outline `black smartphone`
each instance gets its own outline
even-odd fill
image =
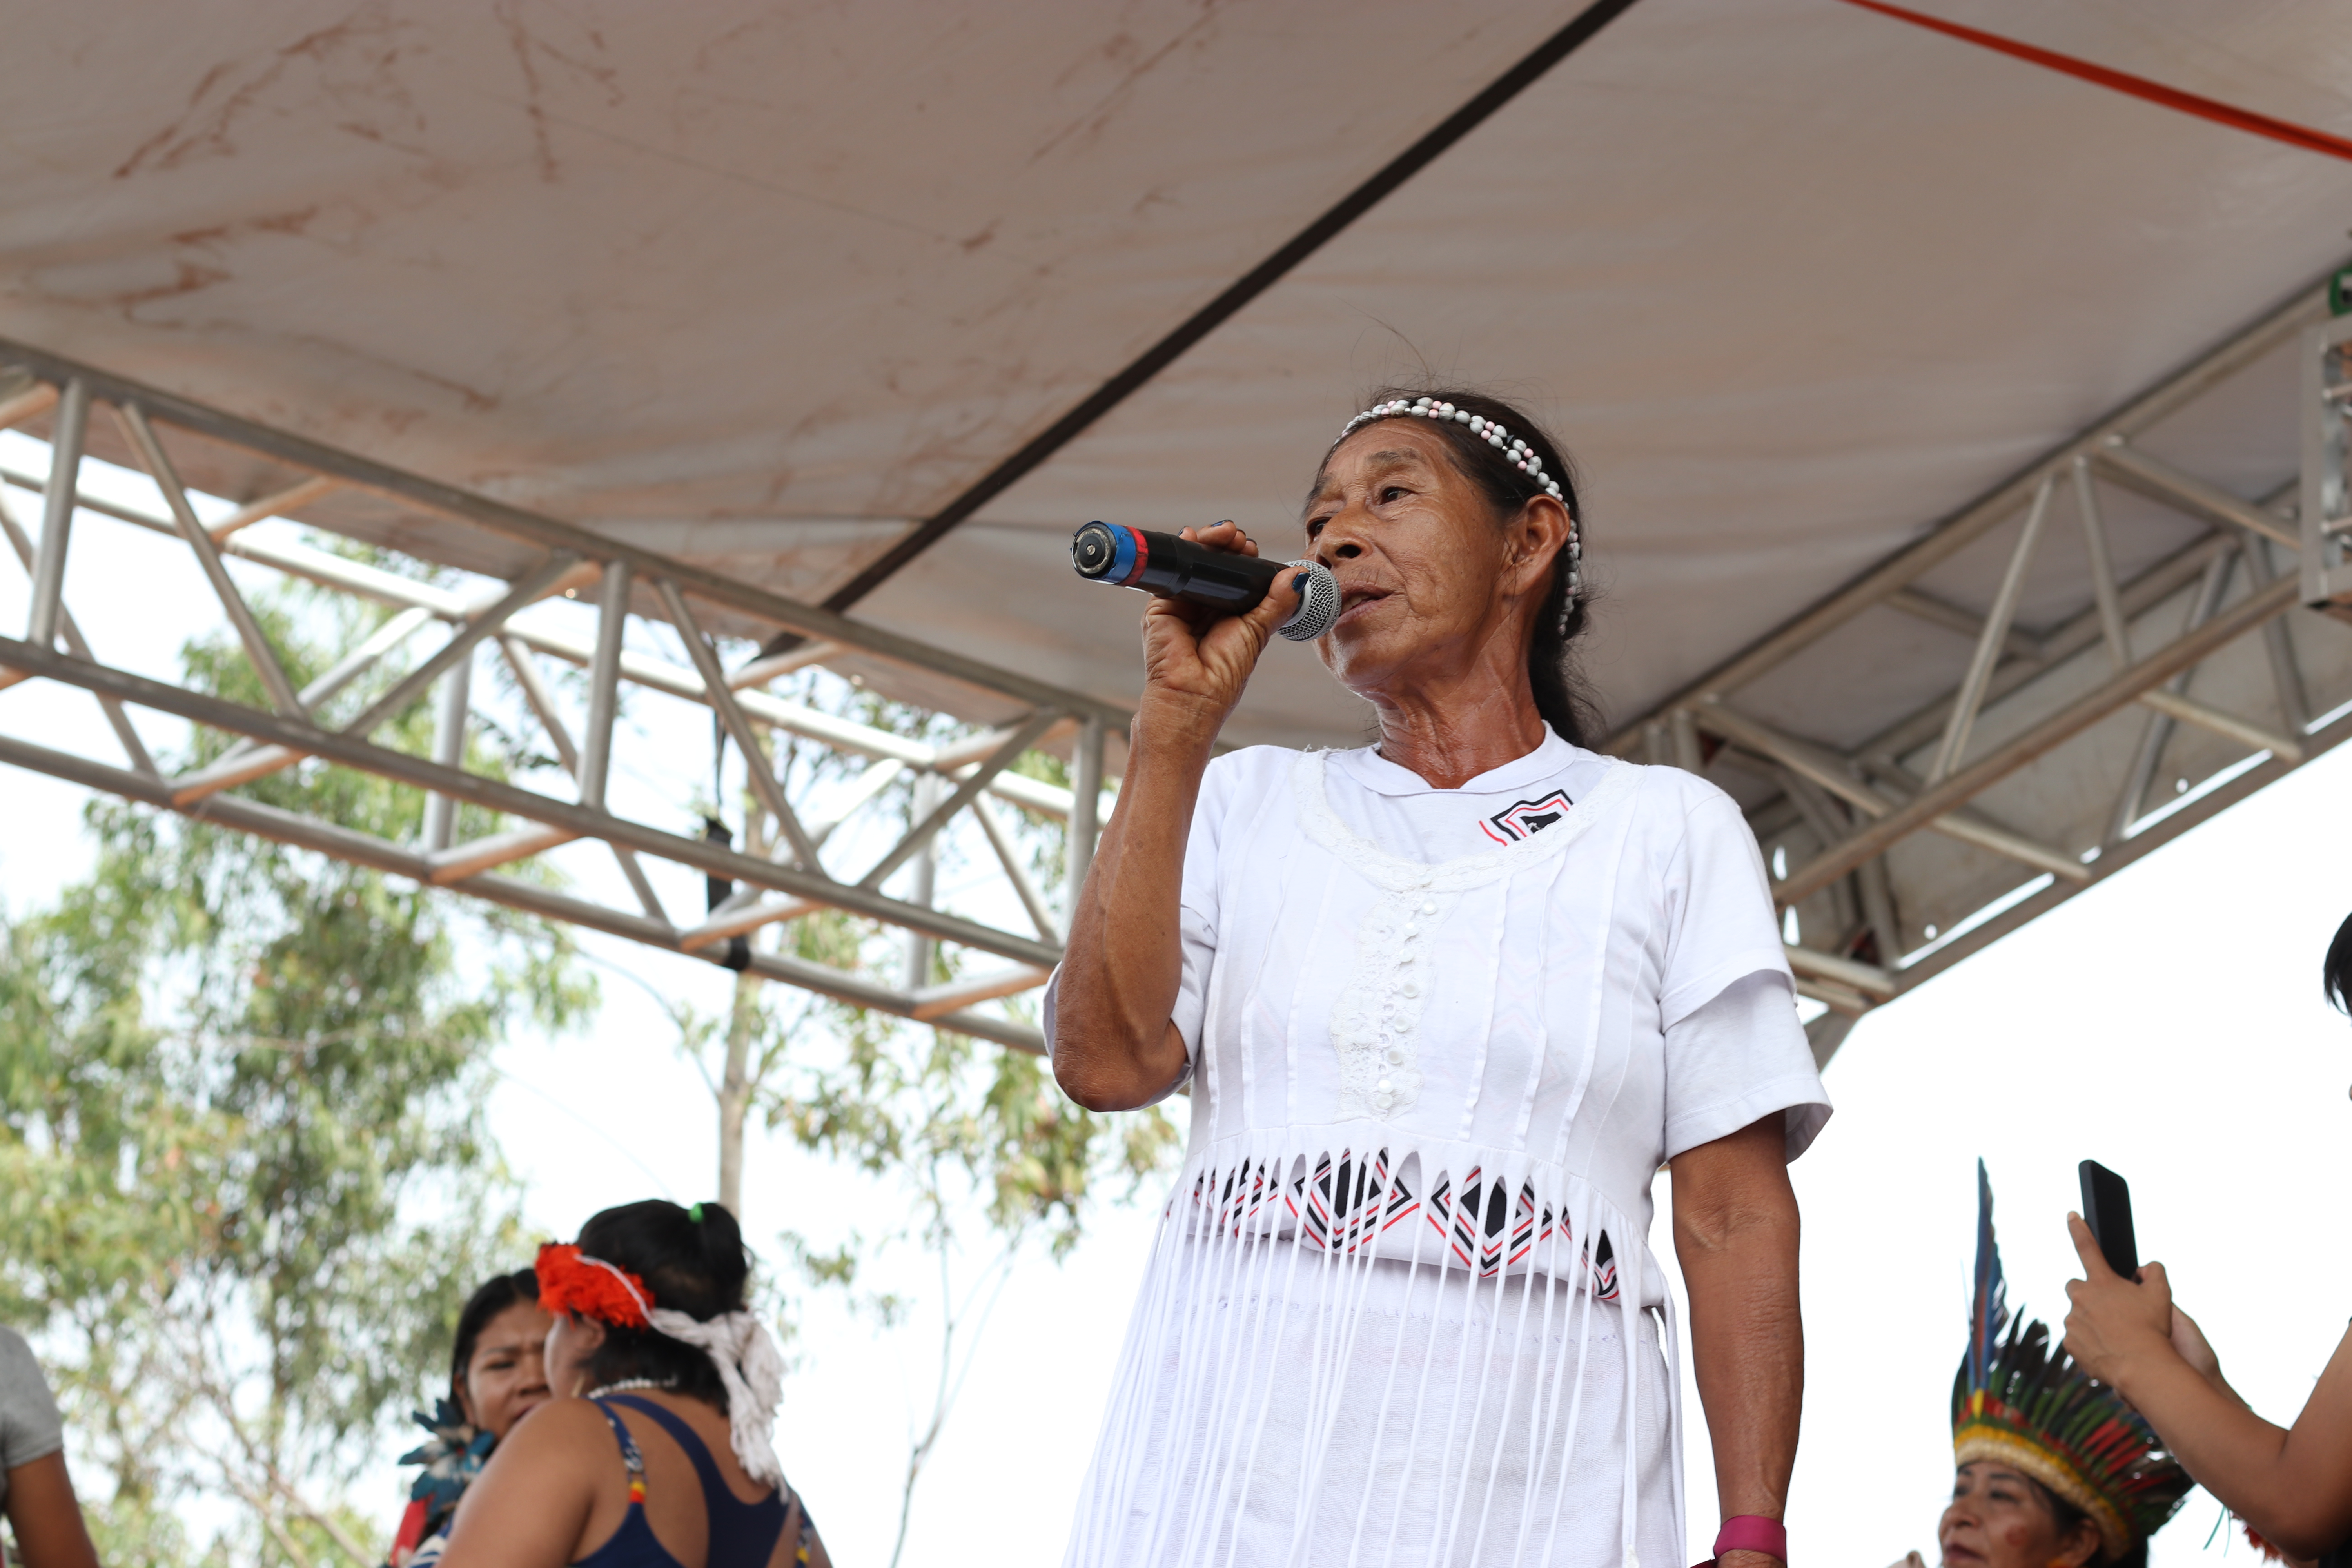
[[[2124,1178],[2094,1161],[2084,1160],[2079,1165],[2083,1215],[2108,1266],[2126,1279],[2136,1279],[2139,1268],[2128,1186]]]

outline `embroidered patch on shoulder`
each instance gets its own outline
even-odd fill
[[[1522,801],[1482,821],[1481,827],[1496,842],[1507,844],[1517,842],[1559,821],[1574,804],[1563,788],[1534,801]]]

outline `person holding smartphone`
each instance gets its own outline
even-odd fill
[[[2084,1218],[2070,1214],[2069,1227],[2086,1276],[2067,1287],[2073,1308],[2065,1321],[2065,1348],[2093,1377],[2118,1391],[2150,1423],[2191,1477],[2238,1516],[2266,1550],[2298,1561],[2336,1557],[2352,1539],[2352,1331],[2340,1342],[2292,1427],[2283,1428],[2259,1416],[2223,1378],[2216,1353],[2193,1319],[2174,1302],[2162,1264],[2144,1264],[2136,1281],[2110,1268]],[[2347,919],[2328,949],[2323,970],[2323,990],[2337,1008],[2352,1012],[2352,919]]]

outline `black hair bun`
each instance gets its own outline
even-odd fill
[[[691,1210],[667,1200],[650,1199],[602,1211],[583,1226],[578,1240],[583,1252],[641,1277],[652,1292],[656,1304],[705,1321],[744,1308],[751,1263],[737,1219],[722,1204],[706,1201]]]

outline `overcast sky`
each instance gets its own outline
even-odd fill
[[[2329,935],[2352,905],[2352,837],[2342,831],[2352,760],[2342,752],[2321,760],[1864,1020],[1828,1072],[1836,1116],[1794,1173],[1805,1216],[1806,1421],[1789,1524],[1803,1563],[1877,1568],[1915,1549],[1935,1561],[1934,1525],[1950,1479],[1948,1397],[1961,1345],[1977,1157],[1990,1164],[2012,1302],[2055,1320],[2074,1263],[2063,1226],[2079,1159],[2094,1156],[2131,1180],[2143,1254],[2165,1261],[2241,1390],[2273,1420],[2291,1419],[2352,1313],[2344,1150],[2352,1138],[2352,1027],[2319,1000],[2317,967]],[[1070,1259],[1025,1258],[998,1304],[949,1431],[922,1482],[908,1563],[1030,1564],[1056,1561],[1151,1229],[1146,1210],[1108,1206]],[[690,1202],[716,1187],[711,1102],[655,1003],[634,984],[607,975],[604,1013],[584,1037],[514,1039],[500,1050],[491,1121],[542,1231],[567,1237],[596,1208],[656,1194]],[[907,1446],[940,1353],[935,1317],[887,1331],[822,1301],[812,1309],[780,1423],[777,1448],[844,1565],[887,1560]],[[68,592],[104,658],[163,675],[205,601],[201,582],[162,544],[84,516]],[[0,905],[26,912],[88,866],[77,788],[0,767]],[[754,1133],[746,1176],[746,1233],[765,1251],[786,1227],[822,1242],[898,1200]],[[708,769],[708,718],[663,719],[647,712],[625,745],[615,788],[670,801]],[[111,761],[112,743],[89,699],[29,684],[0,692],[0,730]],[[591,936],[590,948],[667,994],[716,1009],[726,978],[703,964]],[[2219,1510],[2200,1491],[2156,1542],[2157,1568],[2200,1555]],[[1703,1555],[1717,1520],[1696,1398],[1691,1394],[1692,1557]],[[882,1263],[878,1281],[936,1298],[933,1276],[907,1259]],[[0,558],[0,625],[22,626],[24,575]],[[0,462],[23,468],[38,447],[5,436]],[[387,1531],[400,1494],[388,1468],[379,1481]],[[7,499],[28,526],[38,513],[15,490]],[[2248,1552],[2224,1531],[2210,1552]],[[173,743],[161,722],[145,725],[151,746]]]

